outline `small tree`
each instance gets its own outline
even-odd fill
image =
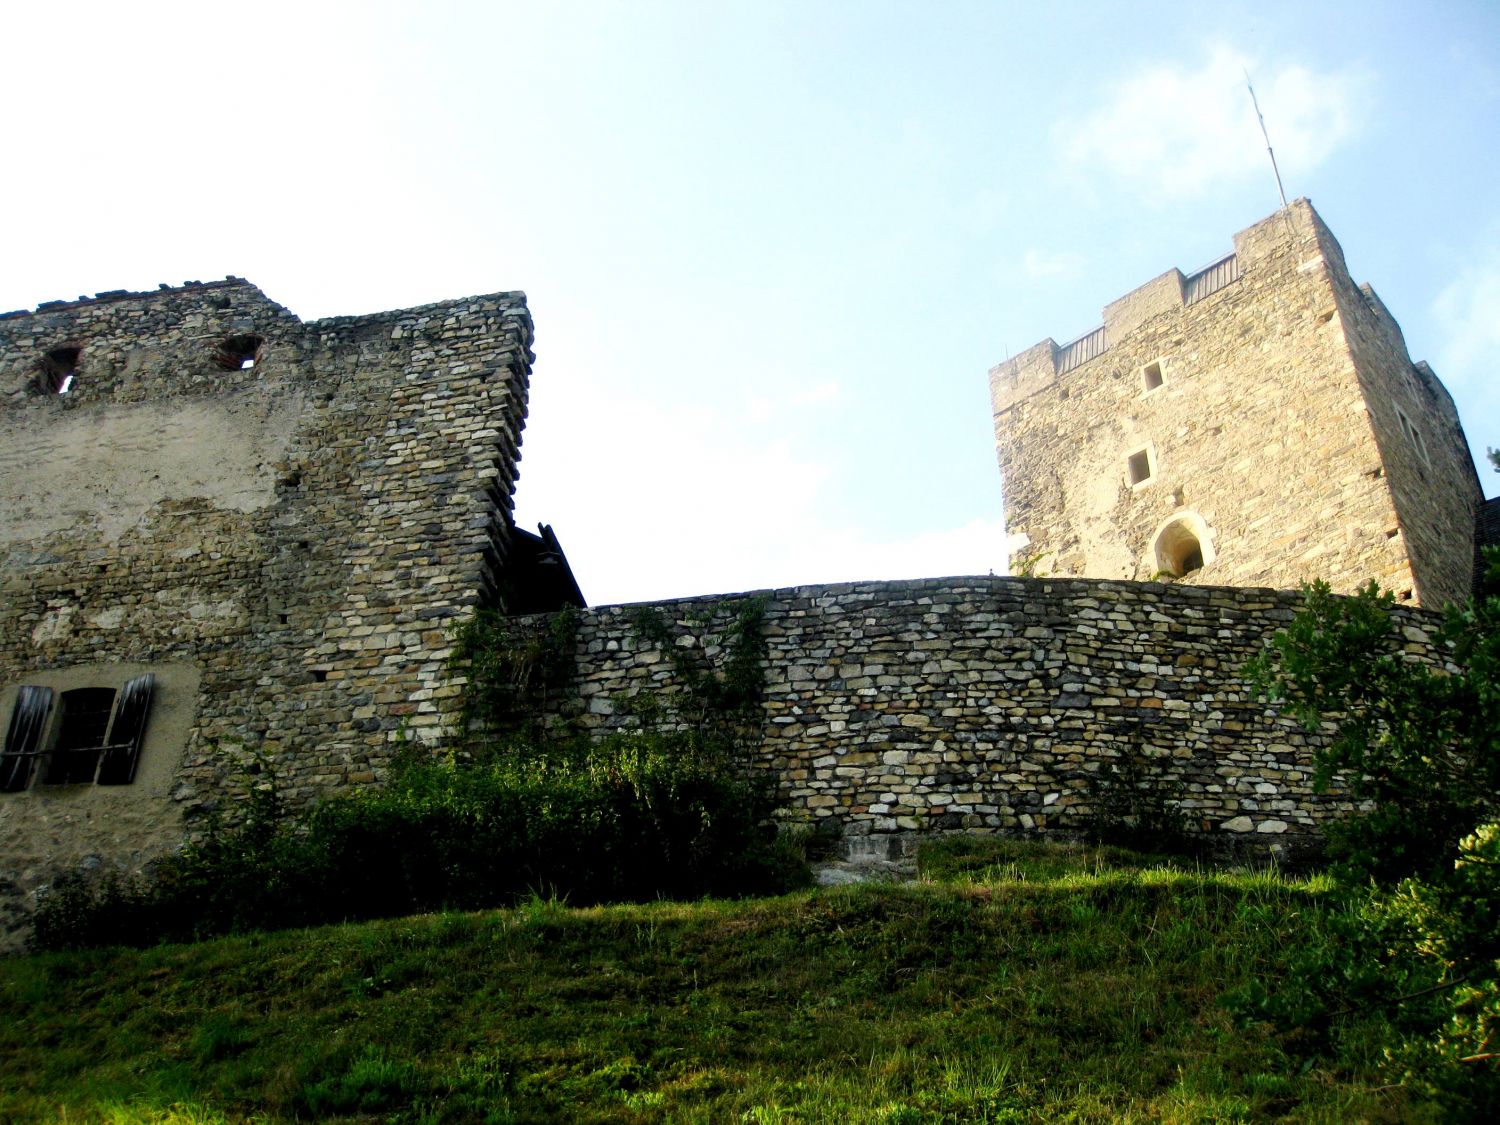
[[[1500,598],[1492,596],[1449,608],[1435,635],[1438,651],[1452,660],[1442,667],[1409,658],[1390,592],[1380,592],[1373,582],[1352,597],[1337,597],[1320,581],[1305,587],[1303,609],[1248,671],[1263,693],[1279,700],[1311,729],[1331,721],[1337,732],[1316,760],[1315,786],[1325,789],[1337,775],[1366,810],[1333,827],[1328,835],[1336,857],[1352,867],[1352,873],[1390,882],[1409,874],[1435,875],[1452,867],[1460,840],[1496,815],[1500,789]]]
[[[1306,588],[1304,609],[1249,671],[1260,687],[1311,726],[1331,724],[1337,733],[1317,758],[1316,784],[1326,786],[1337,773],[1364,810],[1329,830],[1345,886],[1344,905],[1328,916],[1326,935],[1306,947],[1288,979],[1270,990],[1258,987],[1238,1002],[1242,1010],[1302,1029],[1305,1051],[1326,1048],[1341,1017],[1378,1014],[1384,1029],[1381,1047],[1406,1087],[1429,1098],[1453,1121],[1492,1121],[1500,1117],[1500,646],[1500,551],[1490,550],[1480,594],[1447,609],[1436,636],[1441,667],[1407,656],[1390,597],[1371,584],[1351,598],[1336,598],[1322,582]]]

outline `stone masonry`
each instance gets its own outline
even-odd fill
[[[1287,588],[1318,577],[1347,593],[1373,579],[1403,599],[1436,608],[1471,589],[1475,514],[1483,496],[1454,405],[1426,363],[1412,364],[1398,326],[1373,291],[1351,281],[1340,247],[1305,199],[1235,235],[1233,254],[1189,277],[1173,269],[1106,307],[1102,327],[1063,347],[1049,339],[991,370],[991,392],[1008,527],[1026,538],[1012,565],[1030,573]]]
[[[1240,671],[1293,616],[1301,595],[1288,591],[1112,581],[984,577],[802,587],[764,593],[767,679],[755,764],[775,778],[791,819],[835,825],[848,837],[944,830],[1010,831],[1079,830],[1089,807],[1089,782],[1111,763],[1134,759],[1167,786],[1180,789],[1191,827],[1217,838],[1296,852],[1311,842],[1319,825],[1348,806],[1335,793],[1312,792],[1312,755],[1325,734],[1311,733],[1255,696]],[[575,716],[595,735],[633,726],[631,699],[645,693],[667,699],[679,686],[671,659],[631,623],[639,607],[613,606],[582,611],[574,697],[550,703],[555,722]],[[653,604],[675,632],[674,643],[721,661],[715,640],[735,600],[697,598]],[[1399,633],[1410,657],[1430,660],[1436,613],[1398,608]]]
[[[1019,561],[1049,578],[959,578],[795,588],[766,593],[767,681],[754,766],[775,780],[790,819],[833,826],[858,843],[936,830],[1075,831],[1090,808],[1090,784],[1112,763],[1134,761],[1176,792],[1195,829],[1253,851],[1298,852],[1343,805],[1339,793],[1313,793],[1310,770],[1319,739],[1254,697],[1240,670],[1294,614],[1298,581],[1319,576],[1345,592],[1375,578],[1411,604],[1396,611],[1408,656],[1431,660],[1432,607],[1469,591],[1479,486],[1451,400],[1426,365],[1410,363],[1398,326],[1371,291],[1352,284],[1337,244],[1305,200],[1236,235],[1234,254],[1188,278],[1173,270],[1107,307],[1103,327],[1062,348],[1048,340],[990,373],[1008,522],[1029,538]],[[113,292],[0,316],[0,720],[11,724],[0,760],[0,945],[15,943],[36,889],[68,867],[135,869],[189,837],[197,818],[245,794],[247,772],[269,763],[292,803],[378,781],[397,745],[440,743],[458,714],[463,684],[447,675],[453,627],[480,605],[515,610],[580,599],[550,528],[533,537],[513,527],[511,511],[530,378],[532,326],[522,293],[500,293],[392,312],[303,323],[241,278],[143,293]],[[638,632],[632,606],[581,610],[573,694],[549,714],[598,735],[632,726],[631,697],[675,691],[673,660]],[[679,644],[719,660],[713,634],[733,600],[691,599],[656,604]],[[103,715],[82,746],[118,751],[117,727],[133,730],[134,774],[74,776],[69,739]],[[120,721],[145,685],[152,694],[144,728]]]
[[[0,930],[36,885],[60,867],[112,861],[128,868],[182,840],[195,816],[245,790],[242,768],[257,754],[274,764],[293,802],[376,780],[399,739],[435,740],[461,690],[444,677],[453,618],[494,599],[508,534],[530,366],[532,326],[522,293],[500,293],[395,312],[303,323],[240,278],[146,293],[111,293],[0,317],[0,721],[10,720],[20,685],[118,688],[128,677],[151,671],[157,687],[133,785],[45,784],[45,760],[21,791],[0,793]]]

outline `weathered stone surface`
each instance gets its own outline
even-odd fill
[[[1190,827],[1202,833],[1272,835],[1310,841],[1323,821],[1349,808],[1338,788],[1313,794],[1311,758],[1324,735],[1308,732],[1256,696],[1239,671],[1293,615],[1301,599],[1295,592],[1111,581],[984,577],[790,588],[764,594],[768,659],[756,765],[775,777],[792,819],[836,823],[847,836],[930,830],[1027,831],[1079,830],[1091,811],[1090,781],[1123,757],[1143,755],[1156,775],[1180,792]],[[549,719],[559,723],[569,714],[595,734],[631,727],[630,698],[680,689],[670,665],[631,624],[637,607],[602,607],[584,611],[577,639],[579,697],[618,699],[627,704],[610,715],[559,700]],[[676,633],[673,644],[691,646],[730,612],[725,599],[700,598],[654,604]],[[1397,626],[1415,631],[1429,629],[1437,615],[1403,608]],[[878,667],[895,687],[858,686],[872,678],[852,674]],[[806,667],[837,669],[835,677],[803,676]],[[1027,636],[1044,627],[1045,644]],[[1431,651],[1413,643],[1413,656]]]
[[[119,687],[129,669],[155,671],[161,688],[135,784],[114,789],[40,784],[0,798],[0,930],[48,873],[95,856],[128,868],[181,842],[197,814],[244,795],[240,766],[256,753],[270,759],[291,802],[378,780],[398,738],[434,739],[456,707],[456,687],[446,684],[447,624],[493,594],[506,543],[531,356],[531,324],[522,293],[502,293],[387,313],[303,323],[246,282],[230,281],[49,306],[0,318],[0,720],[7,723],[20,684]],[[60,394],[47,355],[77,348],[74,382]],[[232,337],[257,337],[250,368],[221,355]]]
[[[1351,281],[1340,247],[1305,199],[1236,235],[1231,257],[1190,278],[1172,270],[1108,306],[1100,333],[1061,348],[1050,339],[991,369],[991,394],[1008,525],[1028,540],[1013,556],[1037,573],[1148,580],[1178,570],[1173,555],[1196,541],[1205,565],[1177,580],[1190,583],[1288,588],[1317,577],[1348,593],[1373,579],[1403,598],[1436,608],[1467,595],[1471,585],[1475,512],[1483,496],[1453,402],[1426,363],[1412,364],[1397,324],[1372,290]]]

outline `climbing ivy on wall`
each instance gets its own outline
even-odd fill
[[[522,628],[516,620],[493,610],[480,610],[457,630],[449,663],[451,672],[467,679],[461,712],[461,730],[472,738],[510,735],[539,736],[541,717],[570,692],[576,672],[576,650],[579,616],[577,608],[569,605],[549,615],[541,627]]]
[[[658,694],[632,696],[617,701],[625,711],[641,719],[644,725],[672,726],[689,731],[706,749],[715,748],[728,752],[743,750],[760,730],[760,706],[764,696],[767,644],[764,629],[764,598],[754,597],[715,605],[711,610],[689,616],[684,623],[698,635],[698,644],[680,644],[674,630],[656,606],[641,606],[632,611],[631,623],[641,638],[660,647],[671,662],[677,687]],[[717,669],[710,655],[716,648],[724,653]]]

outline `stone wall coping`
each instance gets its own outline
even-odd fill
[[[598,617],[646,607],[675,607],[712,606],[735,600],[762,597],[771,603],[841,597],[852,594],[869,594],[884,599],[940,593],[966,594],[1004,590],[1061,591],[1070,595],[1097,594],[1108,599],[1126,597],[1192,607],[1226,600],[1251,606],[1268,601],[1280,603],[1293,612],[1303,600],[1300,590],[1250,586],[1222,586],[1072,577],[1025,577],[1002,575],[973,575],[804,585],[593,606],[581,611],[586,617]],[[1405,605],[1393,606],[1396,614],[1435,626],[1444,619],[1440,611]],[[551,615],[542,614],[514,618],[518,621],[533,620]]]
[[[229,288],[247,288],[266,296],[254,284],[243,278],[229,275],[225,279],[211,282],[188,281],[178,286],[161,285],[155,290],[140,291],[118,290],[103,291],[91,297],[82,296],[73,301],[61,300],[39,303],[33,311],[25,309],[0,312],[0,320],[20,318],[130,300],[155,299],[180,293],[205,292]]]

